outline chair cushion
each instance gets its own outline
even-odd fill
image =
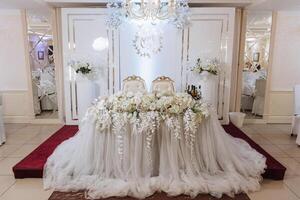
[[[123,80],[123,87],[122,91],[126,93],[128,92],[132,92],[134,93],[139,92],[144,93],[148,92],[146,90],[145,82],[141,77],[133,75],[134,76],[130,76]]]
[[[174,87],[173,82],[169,81],[156,81],[158,82],[153,82],[152,87],[152,92],[157,93],[163,94],[166,95],[170,95],[174,93],[175,91],[174,92]]]
[[[131,80],[133,81],[128,81],[124,82],[124,84],[123,91],[126,92],[132,92],[137,93],[135,92],[140,92],[144,93],[146,90],[143,82],[135,80]]]

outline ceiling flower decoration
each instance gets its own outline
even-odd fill
[[[107,25],[111,28],[117,29],[124,21],[129,20],[141,20],[154,22],[162,21],[166,21],[176,26],[177,28],[182,29],[189,24],[189,11],[188,0],[128,0],[124,1],[120,0],[110,0],[106,7],[109,9],[109,15],[107,21]]]

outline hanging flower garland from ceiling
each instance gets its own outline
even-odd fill
[[[188,0],[125,0],[127,1],[119,0],[110,0],[107,5],[109,11],[107,21],[107,25],[109,28],[116,29],[125,21],[130,20],[136,20],[151,21],[152,23],[156,23],[161,21],[165,21],[176,26],[179,29],[183,29],[189,24],[189,20],[190,10],[188,4]]]

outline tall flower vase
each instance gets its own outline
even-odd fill
[[[77,98],[78,116],[79,120],[82,120],[87,110],[91,105],[91,104],[96,97],[97,99],[97,90],[96,92],[97,87],[96,83],[93,81],[83,76],[78,75],[77,77],[76,75],[77,94]]]
[[[203,100],[211,104],[216,108],[217,108],[218,98],[218,76],[205,71],[201,73],[199,77],[199,85],[201,85],[201,89]]]

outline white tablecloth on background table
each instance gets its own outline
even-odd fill
[[[4,125],[3,114],[3,107],[4,106],[0,105],[0,145],[2,145],[6,140]]]

